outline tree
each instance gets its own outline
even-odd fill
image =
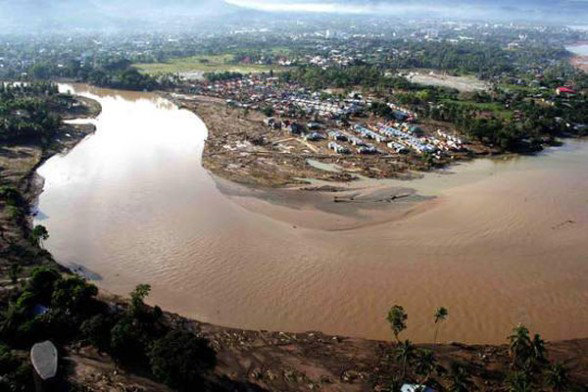
[[[521,369],[526,367],[529,358],[530,358],[532,350],[531,345],[531,340],[529,334],[529,330],[521,324],[513,329],[513,333],[509,337],[510,344],[509,349],[512,360],[512,366]]]
[[[131,299],[131,313],[136,315],[142,311],[145,307],[144,300],[149,294],[151,290],[151,286],[147,284],[138,284],[135,289],[130,295]]]
[[[569,384],[568,370],[563,364],[559,363],[555,363],[548,368],[546,375],[546,383],[554,392],[565,391]]]
[[[40,303],[49,304],[51,299],[55,282],[61,279],[61,275],[54,269],[47,267],[38,267],[33,269],[27,287],[27,292],[30,293],[32,300],[40,302]]]
[[[434,315],[435,330],[434,337],[434,344],[438,343],[437,342],[437,338],[439,329],[442,321],[446,320],[448,313],[447,309],[444,307],[439,307],[436,311]]]
[[[41,245],[41,242],[46,240],[49,238],[49,234],[45,226],[40,225],[36,225],[31,232],[31,238],[33,242],[38,244]]]
[[[169,332],[162,338],[155,341],[152,345],[149,351],[148,356],[152,371],[154,375],[168,385],[181,391],[192,391],[203,385],[203,376],[216,365],[216,353],[209,347],[207,339],[197,337],[191,333],[184,331],[174,330]]]
[[[531,365],[536,368],[539,368],[543,366],[547,363],[545,343],[539,334],[535,334],[533,339],[531,342],[531,356],[530,358],[532,362]]]
[[[402,331],[406,329],[406,321],[408,317],[404,310],[402,306],[398,305],[394,305],[389,311],[387,318],[388,322],[389,322],[394,335],[397,342],[400,344],[399,335]]]
[[[97,348],[101,351],[105,351],[109,349],[110,345],[110,331],[112,327],[112,321],[106,316],[102,314],[97,314],[83,322],[80,328],[80,331],[84,340]]]

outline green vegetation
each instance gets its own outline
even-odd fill
[[[48,83],[36,83],[29,85],[8,85],[0,84],[0,142],[13,143],[19,141],[48,139],[57,130],[60,123],[60,117],[50,110],[50,100],[58,94],[56,85]]]
[[[30,381],[19,377],[23,365],[9,355],[9,347],[16,349],[27,349],[36,342],[48,339],[62,346],[78,341],[89,343],[110,354],[122,365],[142,367],[156,378],[179,390],[191,390],[197,381],[202,386],[207,371],[215,366],[215,353],[210,349],[206,340],[184,331],[176,331],[165,325],[160,308],[149,308],[143,302],[150,290],[149,285],[139,285],[131,294],[131,304],[121,310],[113,309],[95,297],[99,290],[79,276],[63,275],[50,267],[37,267],[32,272],[26,284],[3,309],[0,315],[0,363],[10,364],[2,370],[12,389],[28,388]]]
[[[442,322],[445,321],[448,316],[448,312],[446,308],[444,307],[439,307],[436,311],[434,315],[434,322],[436,327],[433,341],[436,345],[437,341],[437,338],[440,327]]]
[[[400,344],[399,335],[402,331],[406,329],[406,321],[408,317],[404,310],[402,306],[394,305],[390,310],[388,314],[387,319],[390,325],[395,338],[398,343]]]
[[[394,305],[390,310],[387,317],[392,329],[396,342],[390,354],[394,359],[396,374],[392,375],[393,384],[390,390],[395,391],[399,390],[399,385],[405,382],[421,384],[440,390],[467,392],[480,388],[473,381],[471,372],[477,365],[468,362],[452,359],[447,365],[439,360],[431,350],[415,346],[408,340],[400,341],[398,335],[407,328],[406,321],[408,317],[402,306]],[[505,390],[516,392],[549,390],[556,391],[579,391],[568,376],[568,368],[561,363],[550,363],[545,343],[539,334],[531,336],[528,329],[522,324],[513,329],[512,333],[508,338],[509,371],[505,373],[494,373],[491,378],[500,377]],[[436,334],[439,323],[447,318],[448,312],[446,308],[440,307],[434,312],[434,325]]]
[[[208,73],[225,72],[248,73],[255,73],[268,72],[271,70],[279,71],[283,68],[277,65],[252,63],[253,60],[247,59],[247,63],[244,62],[247,56],[236,56],[232,54],[223,54],[219,55],[199,55],[187,57],[172,58],[164,62],[152,63],[140,63],[133,65],[142,72],[151,75],[194,73]]]

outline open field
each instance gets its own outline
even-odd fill
[[[488,87],[486,83],[472,76],[453,76],[445,74],[413,72],[409,74],[408,78],[411,82],[419,84],[453,88],[463,92],[483,91],[487,89]]]
[[[153,75],[168,73],[176,73],[189,78],[196,78],[201,77],[203,73],[218,72],[227,72],[254,73],[269,72],[270,70],[279,71],[284,67],[273,65],[251,64],[233,64],[233,55],[229,54],[223,55],[210,55],[212,56],[202,55],[171,59],[164,63],[134,64],[141,71]]]

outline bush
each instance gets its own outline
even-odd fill
[[[153,374],[162,381],[168,385],[181,391],[191,391],[196,389],[194,387],[203,385],[203,375],[208,371],[214,368],[216,364],[216,353],[210,348],[206,339],[200,338],[188,332],[175,330],[170,332],[162,338],[154,342],[148,354],[149,360]]]
[[[110,343],[111,337],[110,332],[112,328],[112,320],[108,317],[102,314],[98,314],[84,321],[81,326],[80,329],[81,334],[86,343],[93,345],[101,351],[108,351],[110,347]]]

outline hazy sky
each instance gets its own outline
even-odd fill
[[[445,0],[441,1],[425,0],[281,0],[225,0],[227,3],[244,7],[266,11],[304,12],[354,14],[392,14],[413,13],[423,11],[458,16],[462,14],[503,14],[500,16],[508,16],[509,12],[523,12],[553,14],[571,12],[569,16],[578,16],[576,12],[582,13],[588,11],[588,0]]]

